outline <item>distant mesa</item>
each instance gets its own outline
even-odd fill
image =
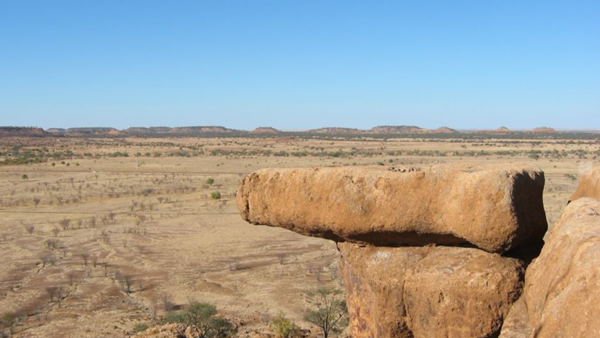
[[[370,132],[377,134],[418,134],[422,133],[426,130],[417,126],[400,126],[378,126],[371,129]]]
[[[392,134],[425,134],[440,133],[438,134],[447,133],[459,133],[455,130],[447,127],[441,127],[437,129],[428,129],[415,126],[409,126],[401,125],[399,126],[379,126],[366,130],[351,128],[330,127],[317,129],[308,130],[307,133],[328,134],[339,134],[337,135],[346,134],[364,134],[368,135],[373,134],[379,135]]]
[[[50,134],[41,128],[33,127],[0,127],[0,137],[9,136],[17,136],[40,137],[49,136]]]
[[[52,128],[48,129],[48,132],[54,135],[84,136],[92,135],[95,136],[107,135],[108,136],[119,136],[123,133],[115,128],[107,127],[82,127],[80,128],[66,128],[68,129],[60,128]]]
[[[306,131],[307,133],[324,134],[359,134],[363,133],[363,131],[358,129],[352,128],[329,127],[328,127],[323,128],[315,129],[314,129]]]
[[[350,136],[389,135],[449,135],[461,133],[487,135],[522,135],[533,134],[542,136],[561,133],[555,129],[547,127],[540,127],[529,130],[519,130],[515,131],[503,126],[496,129],[466,130],[458,130],[443,126],[436,129],[429,129],[411,125],[383,125],[367,129],[336,127],[328,127],[298,131],[283,131],[270,127],[259,127],[251,131],[227,128],[222,126],[192,126],[170,127],[163,126],[149,127],[131,127],[123,130],[107,127],[59,128],[51,128],[46,130],[34,127],[0,127],[0,137],[13,136],[29,136],[36,137],[47,136],[76,137],[80,136],[113,137],[140,136],[158,136],[189,137],[204,135],[232,135],[241,136],[257,134],[262,135],[281,135],[310,134]]]
[[[402,126],[378,126],[371,129],[368,133],[379,134],[446,134],[459,133],[455,130],[447,127],[442,127],[435,129],[429,129],[423,128],[416,126]]]
[[[539,128],[534,128],[534,129],[530,131],[530,133],[541,134],[556,134],[557,132],[555,129],[547,127],[537,127]]]
[[[246,131],[231,129],[220,126],[194,126],[172,127],[157,126],[159,127],[132,127],[121,131],[127,135],[171,135],[175,136],[182,135],[207,134],[218,134],[239,133],[243,133]]]
[[[433,133],[438,133],[451,134],[458,133],[458,131],[454,129],[447,127],[441,127],[434,130]]]
[[[60,128],[50,128],[46,130],[46,131],[50,133],[55,134],[65,133],[67,130],[68,129]]]
[[[274,128],[270,127],[259,127],[250,132],[253,134],[276,134],[280,133],[280,131]]]
[[[192,126],[188,127],[178,127],[172,129],[176,132],[189,133],[228,133],[239,132],[239,131],[234,129],[230,129],[220,126]]]

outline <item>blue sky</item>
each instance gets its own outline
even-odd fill
[[[119,128],[149,126],[220,125],[248,130],[262,125],[283,129],[301,129],[331,126],[369,128],[378,125],[416,125],[432,128],[443,126],[458,128],[530,128],[538,126],[600,129],[600,1],[290,1],[245,0],[185,1],[48,1],[0,0],[0,124],[51,127],[111,126]]]

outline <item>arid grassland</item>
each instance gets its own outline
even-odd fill
[[[136,324],[154,325],[169,311],[194,301],[214,303],[220,313],[237,325],[239,337],[250,337],[254,332],[268,330],[270,319],[282,313],[304,328],[317,332],[302,316],[308,306],[306,293],[322,286],[341,287],[336,246],[332,241],[302,236],[282,229],[249,225],[240,218],[235,201],[238,184],[245,175],[260,168],[277,167],[352,166],[420,167],[441,163],[460,162],[489,163],[526,162],[539,166],[545,171],[546,183],[544,201],[550,225],[554,222],[577,186],[580,170],[591,166],[600,157],[600,141],[596,138],[518,138],[445,138],[285,137],[130,138],[78,138],[64,137],[0,138],[0,314],[10,311],[16,314],[13,337],[121,337],[132,335]]]

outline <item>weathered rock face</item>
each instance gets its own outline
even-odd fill
[[[242,217],[250,223],[283,227],[302,234],[337,240],[386,246],[440,244],[471,244],[490,252],[502,253],[514,248],[525,246],[532,242],[541,241],[547,229],[542,197],[545,176],[539,168],[516,166],[478,166],[450,165],[432,167],[422,171],[406,172],[394,172],[381,168],[359,168],[265,169],[257,171],[244,179],[237,193],[237,202]]]
[[[418,247],[410,248],[392,248],[360,247],[354,244],[346,243],[338,243],[342,257],[340,265],[346,291],[346,300],[349,313],[351,333],[352,338],[385,337],[412,337],[411,332],[407,325],[407,315],[405,309],[403,290],[407,271],[413,267],[427,255],[427,249]]]
[[[491,337],[498,334],[512,303],[519,297],[522,283],[523,267],[520,261],[485,252],[474,248],[429,247],[378,248],[369,246],[363,247],[348,243],[339,243],[342,256],[341,265],[347,293],[347,301],[351,323],[351,334],[353,338],[374,337],[416,337]]]
[[[531,336],[532,329],[529,322],[529,319],[525,302],[524,298],[523,296],[513,304],[507,316],[505,317],[502,328],[499,338],[530,338]]]
[[[600,166],[596,166],[587,170],[582,174],[580,178],[580,182],[576,190],[573,194],[569,199],[570,203],[571,202],[583,197],[588,197],[600,200]]]
[[[540,255],[527,269],[524,295],[528,310],[530,321],[536,338],[553,337],[600,337],[600,201],[589,198],[581,198],[568,205],[547,236],[545,245]]]

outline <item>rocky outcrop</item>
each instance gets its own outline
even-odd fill
[[[553,337],[600,337],[600,261],[600,201],[589,198],[580,198],[568,205],[547,236],[545,245],[540,255],[527,269],[524,295],[528,311],[528,316],[536,338]]]
[[[517,307],[510,307],[522,294],[525,266],[538,254],[547,226],[542,199],[544,175],[540,169],[521,165],[486,166],[446,165],[421,170],[369,168],[269,169],[257,171],[244,179],[237,193],[237,202],[242,217],[249,222],[286,228],[302,234],[337,240],[341,256],[340,264],[346,292],[352,338],[498,337],[509,312],[514,315],[502,334],[507,338],[518,338],[511,333],[517,332],[524,324]]]
[[[600,166],[596,166],[588,169],[583,172],[580,178],[580,182],[576,190],[569,199],[569,203],[583,197],[588,197],[600,200]]]
[[[403,338],[414,337],[490,337],[498,333],[512,302],[518,298],[522,285],[523,265],[519,260],[503,257],[472,248],[430,247],[395,248],[361,247],[354,244],[340,243],[339,247],[342,256],[341,265],[344,281],[347,291],[347,303],[351,320],[351,334],[352,338],[383,337]]]
[[[344,241],[386,246],[440,244],[453,245],[472,245],[490,252],[502,253],[512,249],[525,246],[542,239],[547,227],[542,198],[544,175],[540,169],[526,166],[482,166],[448,165],[411,172],[395,172],[380,168],[359,168],[265,169],[253,173],[244,179],[237,193],[237,202],[242,217],[250,223],[282,227],[302,234]]]

